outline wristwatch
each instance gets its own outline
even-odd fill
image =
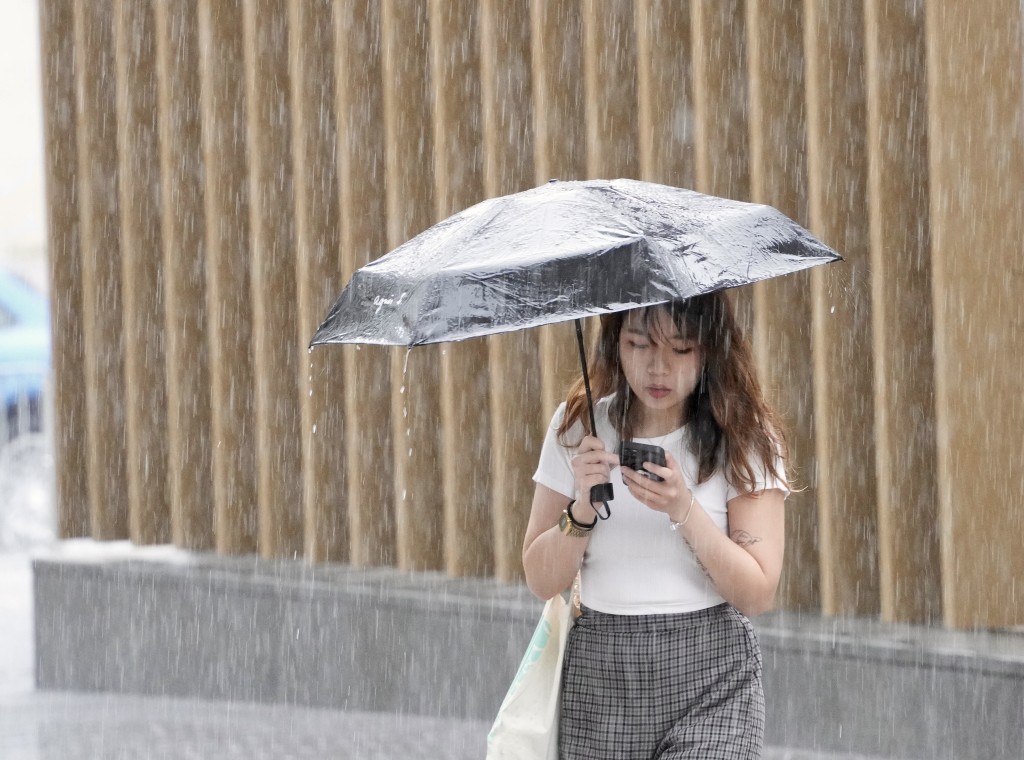
[[[576,521],[571,512],[571,508],[575,501],[569,503],[562,513],[559,522],[559,529],[564,535],[576,538],[587,537],[597,523],[597,518],[589,524],[580,523]]]

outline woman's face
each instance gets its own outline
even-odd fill
[[[638,422],[644,427],[650,428],[652,422],[672,423],[672,430],[681,418],[683,404],[697,386],[700,377],[703,359],[702,351],[696,340],[685,337],[680,333],[667,310],[658,308],[651,315],[649,331],[641,311],[632,311],[626,317],[619,334],[619,351],[623,372],[636,400],[640,402],[642,415]]]

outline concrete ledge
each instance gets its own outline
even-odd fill
[[[361,569],[191,555],[172,560],[135,556],[128,558],[38,559],[34,562],[37,685],[45,689],[93,690],[295,704],[346,709],[474,718],[493,717],[537,621],[539,606],[524,588],[480,580],[456,580],[437,574],[407,574],[389,569]]]
[[[367,569],[188,554],[170,548],[107,547],[89,556],[69,551],[34,561],[37,682],[43,688],[197,697],[481,719],[493,717],[533,630],[541,605],[523,588],[480,579],[453,579],[434,573],[405,574],[391,569]],[[954,633],[928,628],[777,612],[755,620],[764,653],[769,745],[898,758],[1024,758],[1024,636],[1018,633]]]
[[[765,659],[765,683],[768,706],[768,740],[771,744],[886,757],[963,760],[967,758],[1024,758],[1024,635],[1011,632],[952,632],[919,626],[890,625],[864,619],[834,619],[775,612],[755,620]]]

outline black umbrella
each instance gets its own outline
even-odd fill
[[[531,190],[484,201],[437,224],[355,273],[313,338],[310,346],[329,343],[358,343],[407,346],[453,341],[574,319],[588,400],[591,396],[579,318],[663,303],[770,278],[841,259],[837,253],[771,206],[740,202],[648,182],[620,179],[548,183]]]

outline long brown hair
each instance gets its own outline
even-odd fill
[[[767,474],[786,482],[776,465],[777,456],[787,457],[785,433],[780,420],[764,399],[756,374],[752,350],[735,317],[729,298],[719,292],[641,309],[643,323],[649,332],[657,329],[655,319],[658,309],[667,312],[681,335],[697,341],[703,351],[703,367],[697,387],[684,403],[680,425],[689,422],[689,445],[698,462],[698,482],[705,482],[724,463],[727,478],[740,492],[749,493],[756,489],[758,463]],[[600,316],[600,331],[588,362],[588,370],[595,399],[615,394],[609,409],[609,420],[622,440],[632,440],[635,414],[629,404],[631,392],[622,369],[619,353],[619,335],[629,311]],[[589,427],[586,396],[582,376],[570,388],[565,414],[558,430],[559,441],[566,446],[579,445],[568,440],[568,433],[578,423]]]

